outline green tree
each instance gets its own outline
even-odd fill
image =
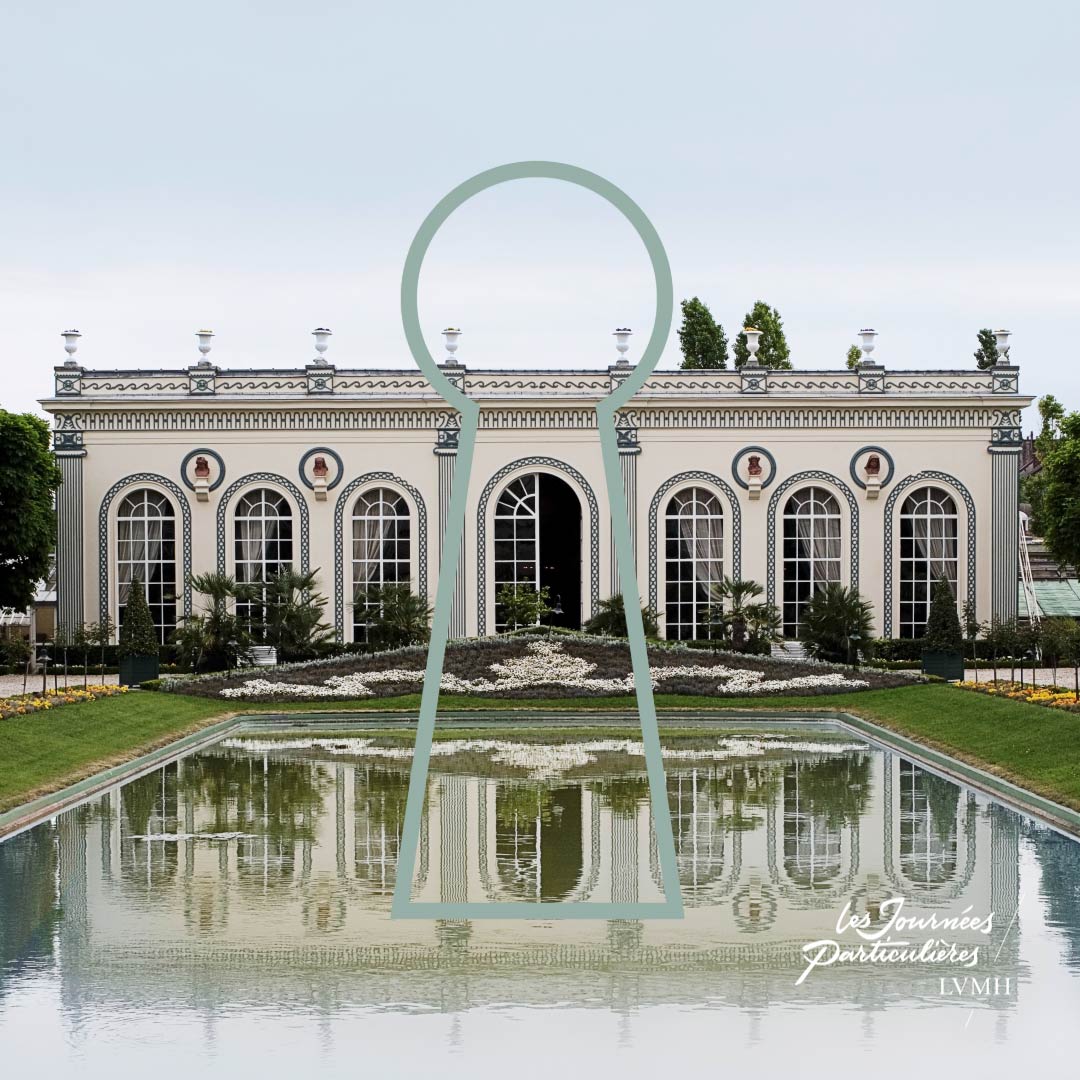
[[[683,320],[678,332],[683,358],[683,369],[726,369],[728,358],[728,341],[723,327],[715,321],[707,305],[696,296],[681,302]]]
[[[1065,415],[1064,406],[1052,395],[1046,395],[1038,401],[1038,409],[1041,419],[1040,431],[1035,440],[1035,455],[1041,464],[1045,459],[1054,448],[1061,435],[1061,428]],[[1047,475],[1041,470],[1023,478],[1021,485],[1022,498],[1031,506],[1030,527],[1036,536],[1044,536]]]
[[[987,627],[977,619],[975,607],[969,602],[965,602],[963,606],[962,620],[964,635],[970,647],[975,671],[975,682],[978,683],[979,675],[977,642],[979,635],[985,633]]]
[[[12,414],[0,409],[0,606],[24,610],[32,604],[37,584],[48,575],[50,556],[54,548],[56,526],[52,496],[61,484],[62,476],[51,450],[50,429],[45,421],[30,414]]]
[[[1042,453],[1041,492],[1037,524],[1050,552],[1059,563],[1074,567],[1080,564],[1080,413],[1070,413],[1060,421],[1061,435]]]
[[[550,613],[550,592],[546,586],[537,590],[534,586],[505,584],[497,591],[496,602],[500,622],[504,622],[512,630],[537,625]]]
[[[122,657],[156,657],[159,653],[159,636],[150,613],[143,584],[139,577],[134,577],[130,584],[122,622],[120,627],[118,655]]]
[[[810,656],[829,661],[857,665],[861,654],[867,660],[873,651],[873,612],[870,603],[853,587],[846,587],[837,582],[830,582],[813,594],[803,610],[801,622],[801,638]]]
[[[857,345],[851,345],[848,349],[846,355],[846,365],[848,369],[856,369],[862,361],[863,354],[861,348]]]
[[[998,362],[998,353],[995,336],[990,328],[979,329],[977,336],[979,347],[974,354],[979,369],[988,369]]]
[[[709,624],[719,628],[721,636],[734,651],[757,653],[766,652],[770,643],[780,637],[780,615],[775,606],[757,600],[765,591],[760,584],[751,580],[725,577],[718,590],[718,603],[709,610]]]
[[[923,638],[924,648],[929,651],[948,652],[958,652],[963,650],[963,637],[952,587],[944,575],[940,575],[933,587],[929,615]]]
[[[762,301],[757,301],[750,312],[744,318],[743,326],[756,328],[761,331],[757,361],[763,366],[774,369],[791,369],[790,350],[786,340],[779,311]],[[745,332],[740,332],[736,339],[734,347],[735,367],[740,368],[750,359]]]
[[[230,575],[208,572],[190,577],[192,588],[206,598],[202,612],[180,617],[180,624],[173,636],[182,663],[194,671],[217,671],[231,669],[239,656],[244,654],[252,643],[251,631],[246,621],[237,617],[234,606],[237,601],[250,601],[258,598],[257,590],[248,585],[239,584]]]
[[[1043,659],[1051,665],[1053,682],[1057,684],[1057,669],[1060,662],[1069,659],[1072,646],[1072,638],[1077,634],[1077,625],[1071,618],[1059,617],[1051,617],[1043,620],[1041,624],[1041,647]]]
[[[628,632],[624,596],[620,593],[599,602],[597,613],[585,623],[584,630],[589,633],[624,638],[628,637]],[[646,637],[654,638],[658,636],[658,627],[655,614],[651,609],[643,605],[641,609],[641,616]]]
[[[111,644],[116,631],[115,625],[109,616],[105,615],[100,622],[87,624],[85,629],[88,645],[99,650],[99,676],[102,682],[104,681],[107,648]]]
[[[406,582],[372,586],[357,591],[355,603],[364,607],[367,631],[367,641],[375,650],[386,650],[427,642],[430,636],[430,624],[432,609],[424,598],[414,593]]]
[[[304,573],[288,568],[271,577],[267,584],[264,635],[265,644],[274,646],[279,660],[296,661],[314,658],[332,638],[334,632],[322,619],[328,600],[316,591],[317,569]]]

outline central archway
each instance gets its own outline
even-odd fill
[[[504,487],[496,502],[493,525],[493,563],[495,595],[506,585],[548,590],[552,612],[544,621],[552,625],[579,630],[582,624],[582,510],[577,494],[567,482],[558,476],[543,472],[522,473]],[[496,602],[495,630],[506,630],[505,614]]]

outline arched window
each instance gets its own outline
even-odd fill
[[[352,558],[354,594],[385,585],[410,582],[411,577],[410,522],[409,509],[404,497],[389,488],[376,488],[361,494],[354,505],[352,532]],[[369,612],[374,605],[360,597],[354,603],[353,640],[362,642],[367,640]]]
[[[933,583],[943,574],[950,583],[955,596],[958,577],[958,521],[956,503],[948,493],[937,487],[927,486],[916,489],[905,500],[901,509],[900,532],[900,637],[917,638],[923,635],[928,618]]]
[[[238,502],[235,517],[235,575],[238,583],[259,586],[254,599],[237,604],[237,614],[254,626],[261,620],[266,603],[266,583],[279,573],[293,566],[293,531],[291,507],[284,496],[271,489],[255,489],[245,494]]]
[[[132,579],[138,578],[143,584],[150,612],[162,643],[166,642],[176,626],[176,571],[175,512],[168,498],[152,489],[138,489],[125,496],[119,506],[117,518],[117,551],[118,619],[123,624]]]
[[[685,640],[710,637],[710,609],[720,604],[720,590],[723,580],[723,510],[718,498],[705,488],[691,487],[677,492],[669,501],[666,512],[666,635],[668,639]]]
[[[505,488],[497,502],[494,521],[494,577],[496,594],[504,585],[523,586],[539,590],[541,586],[538,552],[538,474],[532,473],[518,477]],[[496,631],[503,631],[508,627],[500,606],[496,605]]]
[[[829,491],[820,487],[808,487],[797,492],[788,499],[784,512],[784,560],[783,631],[786,638],[798,638],[802,613],[811,596],[827,583],[840,581],[841,559],[841,520],[839,504]]]

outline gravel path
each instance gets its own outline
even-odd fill
[[[23,675],[2,675],[0,679],[0,697],[21,695],[23,691]],[[66,685],[80,688],[83,684],[83,673],[69,674],[66,684],[62,672],[58,674],[55,684],[52,671],[50,669],[47,685],[50,690],[56,685],[62,687]],[[118,674],[107,674],[103,678],[91,670],[88,679],[90,685],[105,683],[110,685],[118,683]],[[41,673],[27,677],[27,692],[41,691],[42,679]]]
[[[1063,666],[1057,669],[1057,684],[1071,690],[1073,686],[1074,673],[1072,668]],[[1039,685],[1055,685],[1053,668],[1040,668],[1035,671],[1035,682]],[[978,674],[979,681],[990,681],[994,675],[990,666],[984,666],[980,663]],[[1010,676],[1010,668],[1006,666],[998,669],[998,678],[1008,680]],[[1024,683],[1031,685],[1031,668],[1024,668]],[[975,670],[972,668],[965,671],[965,679],[972,681],[975,677]],[[1016,669],[1016,675],[1019,676],[1019,669]]]

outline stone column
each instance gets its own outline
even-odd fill
[[[83,465],[86,454],[82,431],[78,428],[76,416],[60,415],[53,439],[53,448],[62,476],[62,483],[56,494],[57,538],[56,555],[57,607],[57,630],[70,634],[84,622],[84,568],[85,562],[83,516]]]
[[[1019,457],[1022,438],[1018,412],[1010,411],[1000,415],[992,433],[989,449],[992,463],[992,517],[990,545],[991,615],[1007,621],[1016,617],[1019,568]]]
[[[636,568],[638,555],[637,538],[637,457],[642,452],[638,440],[638,429],[632,425],[628,416],[620,414],[616,417],[616,432],[622,484],[627,508],[631,545]],[[611,595],[621,593],[620,576],[613,533],[611,537],[610,573]],[[638,568],[639,590],[645,596],[640,586],[641,574]]]
[[[445,425],[437,429],[437,441],[434,450],[438,463],[438,497],[439,501],[438,550],[438,562],[439,572],[435,575],[437,588],[443,560],[446,530],[457,458],[460,423],[459,417],[455,413]],[[449,630],[449,638],[462,638],[466,636],[465,580],[465,547],[463,530],[461,541],[458,570],[455,582]]]

